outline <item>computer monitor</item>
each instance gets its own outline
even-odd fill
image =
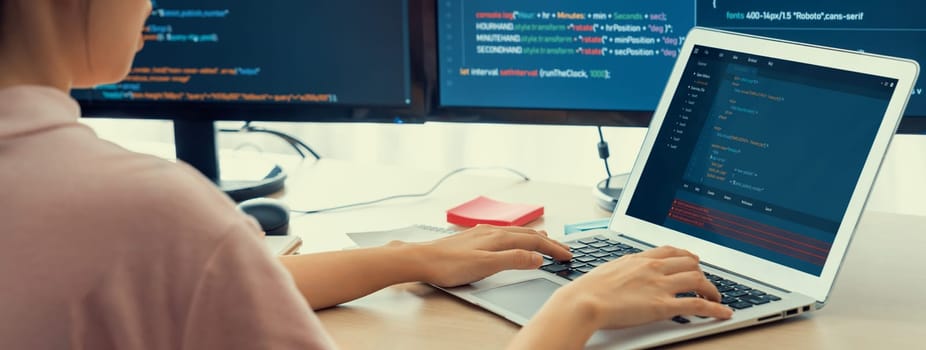
[[[436,5],[438,87],[433,120],[587,125],[646,126],[660,96],[672,65],[689,29],[696,25],[915,59],[926,66],[926,23],[921,19],[926,3],[915,0],[888,0],[875,2],[858,0],[778,1],[754,0],[702,0],[546,1],[440,0]],[[899,132],[926,133],[926,93],[917,87]]]
[[[468,122],[630,126],[644,127],[648,125],[688,31],[695,25],[694,0],[542,1],[440,0],[436,5],[438,87],[432,120]],[[627,174],[612,175],[606,168],[609,177],[597,184],[597,203],[604,209],[613,210],[627,180]],[[608,152],[602,136],[598,154],[607,162]]]
[[[438,98],[435,119],[449,121],[467,121],[591,125],[647,126],[686,34],[695,23],[693,2],[672,0],[586,1],[538,1],[442,0],[437,3]]]
[[[414,38],[421,35],[420,11],[411,9],[410,3],[421,6],[418,0],[277,1],[207,0],[193,2],[177,0],[152,0],[153,10],[144,30],[145,47],[137,56],[129,76],[122,82],[72,92],[87,117],[102,117],[173,119],[177,157],[188,162],[221,185],[236,201],[280,190],[285,177],[276,168],[260,183],[220,181],[216,149],[214,120],[270,121],[424,122],[423,72],[412,69],[422,65],[411,60],[424,54]]]
[[[920,17],[926,8],[926,3],[914,0],[888,0],[876,2],[858,0],[784,1],[748,0],[700,0],[548,1],[440,0],[435,2],[436,91],[432,94],[435,106],[428,120],[465,122],[630,126],[647,126],[687,32],[696,25],[915,59],[926,66],[926,24]],[[926,95],[917,87],[899,131],[905,133],[926,133]],[[598,183],[598,202],[603,208],[612,209],[627,177],[613,177]]]

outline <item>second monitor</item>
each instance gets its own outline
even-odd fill
[[[411,34],[420,29],[411,18],[420,16],[419,11],[409,11],[409,0],[369,0],[297,2],[276,0],[260,1],[205,1],[156,0],[143,32],[145,47],[136,57],[129,76],[121,82],[73,92],[86,116],[173,119],[177,158],[188,162],[214,181],[237,201],[276,192],[282,187],[285,176],[279,168],[268,170],[265,177],[255,182],[220,176],[215,139],[214,120],[394,122],[421,121],[424,108],[421,96],[422,84],[413,82],[412,57],[421,55],[420,48],[412,48]]]
[[[436,3],[437,30],[438,100],[437,120],[585,125],[646,126],[688,31],[695,25],[789,40],[908,58],[926,63],[926,26],[920,17],[926,7],[922,1],[910,0],[867,1],[820,0],[816,1],[788,0],[770,2],[763,0],[722,1],[718,0],[537,1],[445,0]],[[926,133],[926,90],[917,86],[900,129],[903,133]]]

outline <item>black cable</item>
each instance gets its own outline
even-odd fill
[[[321,156],[309,146],[297,138],[285,133],[261,127],[251,126],[251,121],[246,121],[242,127],[238,129],[219,129],[220,132],[242,132],[246,133],[249,132],[270,134],[278,137],[282,139],[290,145],[302,158],[307,158],[303,150],[303,149],[311,154],[316,159],[321,159]]]
[[[600,140],[601,141],[597,144],[599,156],[602,160],[603,158],[605,169],[609,179],[612,175],[608,163],[608,159],[610,155],[609,152],[609,148],[607,143],[604,139],[603,135],[602,126],[597,126],[598,131]]]
[[[299,153],[302,158],[306,158],[305,154],[300,147],[300,143],[294,138],[284,133],[255,127],[250,127],[246,132],[260,133],[264,133],[273,135],[279,137],[285,141]],[[317,159],[321,158],[310,148],[305,148]]]
[[[432,186],[428,191],[420,193],[388,196],[383,198],[367,201],[332,207],[312,210],[291,210],[291,212],[306,214],[313,214],[338,210],[374,204],[396,199],[407,198],[425,197],[435,191],[445,180],[454,175],[461,172],[471,170],[505,170],[513,173],[521,177],[526,181],[530,181],[529,177],[519,171],[506,167],[462,167],[454,170],[445,175]]]

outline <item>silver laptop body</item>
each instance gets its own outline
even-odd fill
[[[736,309],[732,319],[723,321],[689,315],[629,329],[597,331],[586,347],[615,349],[651,347],[802,315],[822,308],[826,302],[885,153],[902,116],[918,73],[918,65],[911,61],[699,28],[691,30],[675,65],[625,189],[607,229],[567,236],[574,253],[591,245],[624,244],[640,250],[670,244],[699,254],[705,272],[739,286],[755,304]],[[575,269],[557,274],[542,270],[506,271],[467,286],[443,290],[523,326],[558,287],[581,275]],[[587,269],[618,257],[599,254],[598,259],[582,265]]]

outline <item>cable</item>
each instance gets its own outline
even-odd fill
[[[603,158],[605,169],[609,179],[612,175],[608,163],[608,159],[610,155],[609,152],[609,148],[607,143],[604,139],[602,130],[602,126],[597,126],[598,131],[600,140],[601,141],[597,144],[599,156],[602,160]]]
[[[220,132],[241,132],[245,133],[249,132],[270,134],[279,137],[288,143],[302,158],[307,158],[303,150],[303,149],[311,154],[316,159],[321,159],[321,156],[309,146],[297,138],[285,133],[260,127],[251,126],[251,121],[246,121],[242,127],[238,129],[219,129]]]
[[[460,172],[472,170],[505,170],[515,174],[521,177],[526,181],[530,181],[530,178],[521,172],[507,167],[463,167],[454,170],[445,175],[426,192],[411,194],[395,195],[373,200],[320,209],[312,210],[290,210],[293,212],[303,214],[313,214],[339,210],[356,207],[374,204],[396,199],[407,198],[425,197],[429,195],[433,192],[446,180],[450,177]]]

